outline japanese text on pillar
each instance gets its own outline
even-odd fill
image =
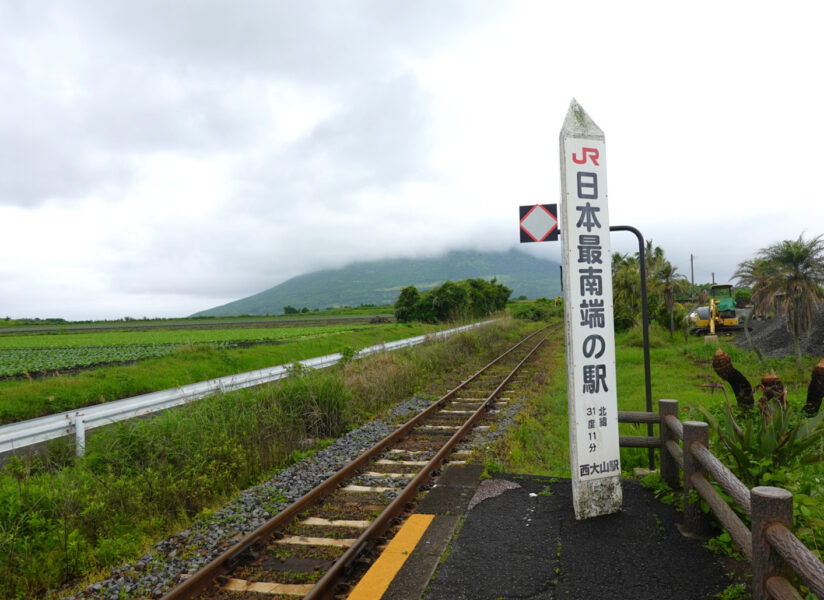
[[[578,283],[580,298],[580,326],[588,332],[577,339],[584,362],[578,365],[582,382],[581,392],[594,401],[587,403],[585,418],[586,426],[586,436],[579,448],[587,451],[579,456],[579,471],[581,478],[602,475],[620,470],[619,459],[601,460],[597,457],[606,429],[617,416],[610,413],[603,393],[609,392],[608,365],[603,358],[608,346],[603,333],[608,325],[605,314],[605,303],[604,268],[610,269],[610,264],[604,265],[603,240],[609,233],[608,227],[603,226],[600,217],[598,174],[590,165],[599,166],[599,148],[583,147],[579,153],[572,152],[572,162],[582,167],[575,174],[575,213],[577,217],[574,233],[576,239],[569,242],[577,248]]]

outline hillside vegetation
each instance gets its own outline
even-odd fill
[[[470,278],[495,279],[511,289],[514,297],[525,296],[530,298],[551,297],[560,293],[559,269],[557,263],[540,259],[513,250],[499,253],[453,252],[439,258],[423,259],[397,259],[358,263],[340,269],[324,270],[295,277],[255,295],[197,313],[192,316],[218,316],[282,314],[286,306],[312,309],[334,306],[370,304],[380,305],[393,304],[404,287],[412,285],[421,290],[429,290],[447,281],[457,281]]]

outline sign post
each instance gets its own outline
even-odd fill
[[[566,341],[570,451],[574,511],[578,520],[621,511],[622,500],[615,361],[609,215],[607,201],[606,159],[604,133],[573,98],[560,134],[561,212],[562,247],[565,299]]]

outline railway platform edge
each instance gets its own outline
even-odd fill
[[[435,486],[416,509],[416,513],[433,517],[401,564],[384,582],[381,597],[374,590],[371,597],[383,600],[474,600],[583,598],[684,599],[713,598],[731,584],[726,566],[701,541],[683,537],[677,529],[683,514],[660,502],[635,480],[623,480],[623,507],[620,513],[578,522],[573,515],[570,480],[529,475],[499,474],[481,481],[482,465],[448,465]],[[379,558],[369,572],[382,571]]]

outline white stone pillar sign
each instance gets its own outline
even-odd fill
[[[561,231],[564,274],[567,370],[570,449],[574,511],[578,520],[620,511],[622,502],[616,383],[609,219],[607,200],[606,162],[604,133],[573,98],[560,135],[561,205]]]

